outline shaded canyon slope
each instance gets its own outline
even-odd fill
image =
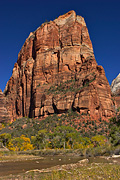
[[[7,109],[7,102],[5,97],[1,90],[0,91],[0,123],[2,123],[10,121],[10,115]]]
[[[83,17],[76,15],[75,11],[71,11],[50,22],[43,23],[36,31],[30,33],[18,55],[18,59],[14,66],[12,75],[7,84],[4,93],[6,97],[7,103],[7,107],[10,114],[11,119],[25,116],[30,117],[37,117],[46,116],[50,114],[56,113],[60,114],[65,112],[70,109],[72,109],[81,113],[87,113],[91,116],[98,117],[103,117],[107,118],[112,116],[114,111],[113,104],[110,87],[104,71],[103,67],[98,65],[95,59],[92,44],[89,35],[87,27]]]

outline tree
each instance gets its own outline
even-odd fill
[[[69,126],[58,126],[55,131],[57,134],[57,135],[61,136],[61,141],[63,145],[64,150],[67,146],[67,144],[71,146],[71,148],[73,148],[73,144],[76,134],[77,133],[78,133],[73,127]]]
[[[37,149],[41,149],[45,148],[45,144],[47,131],[46,129],[43,129],[37,132],[39,133],[35,136],[32,136],[32,142],[35,148]]]
[[[7,146],[11,138],[11,134],[7,133],[4,133],[0,135],[0,141],[2,142],[3,146]]]
[[[101,146],[105,145],[107,140],[106,137],[105,137],[101,135],[95,135],[97,136],[93,136],[91,139],[91,140],[95,147],[97,146]]]
[[[21,151],[32,150],[33,148],[33,144],[32,146],[31,142],[29,138],[24,136],[24,135],[19,136],[21,137],[17,137],[10,140],[7,146],[9,150],[17,151]]]
[[[120,143],[120,114],[118,114],[117,117],[114,117],[110,119],[110,123],[109,128],[110,128],[110,132],[109,136],[112,144],[115,146],[119,145]]]

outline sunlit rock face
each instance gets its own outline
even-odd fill
[[[113,80],[111,86],[111,90],[113,95],[120,95],[120,72],[117,77]]]
[[[117,77],[112,81],[111,88],[112,94],[114,98],[115,102],[115,104],[116,108],[120,107],[120,72]]]
[[[18,55],[18,59],[14,66],[12,75],[6,86],[5,91],[5,96],[7,97],[8,109],[10,113],[11,119],[13,119],[24,116],[33,117],[37,117],[46,116],[50,114],[57,113],[63,113],[70,109],[72,109],[81,113],[87,113],[93,116],[98,117],[108,117],[112,116],[114,110],[113,107],[113,103],[111,97],[111,92],[109,84],[106,78],[104,70],[102,66],[98,66],[96,61],[94,55],[92,44],[89,35],[87,27],[83,17],[76,15],[75,11],[70,11],[54,20],[47,23],[43,23],[35,32],[31,32],[29,36],[26,40],[21,50]]]

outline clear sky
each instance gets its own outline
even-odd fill
[[[60,15],[64,14],[71,10],[75,10],[77,14],[83,16],[85,19],[88,29],[93,46],[94,51],[97,63],[103,66],[105,70],[106,75],[110,85],[112,81],[120,72],[120,27],[120,0],[59,0],[13,0],[0,0],[0,89],[4,90],[6,84],[12,74],[12,70],[17,59],[18,54],[21,48],[29,34],[31,32],[35,30],[46,20],[53,20]]]

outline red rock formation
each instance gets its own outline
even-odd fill
[[[8,109],[12,119],[23,116],[36,117],[45,116],[54,113],[61,113],[66,111],[71,108],[81,113],[83,112],[92,115],[99,117],[110,117],[113,113],[113,103],[111,99],[111,92],[110,87],[105,75],[103,67],[97,65],[94,55],[92,45],[85,22],[83,17],[77,16],[74,11],[71,11],[66,14],[59,17],[53,21],[47,23],[43,23],[35,32],[30,33],[18,55],[18,59],[14,66],[13,73],[5,88],[5,94],[8,100]]]
[[[9,113],[6,107],[7,106],[6,101],[6,99],[1,90],[0,91],[0,123],[5,122],[11,121],[10,120],[10,118]]]

